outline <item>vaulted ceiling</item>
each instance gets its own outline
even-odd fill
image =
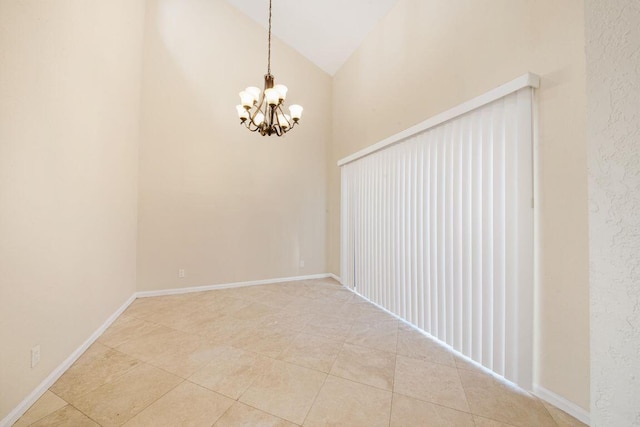
[[[334,75],[362,42],[376,24],[393,6],[398,0],[273,0],[272,32],[277,37],[295,49],[329,74]],[[268,0],[225,0],[266,28],[268,27]]]

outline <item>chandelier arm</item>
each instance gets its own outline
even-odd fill
[[[249,130],[253,132],[255,131],[251,126],[252,122],[250,120],[246,120],[244,121],[239,124],[243,125]]]
[[[256,124],[254,120],[258,113],[261,112],[261,106],[262,106],[265,99],[264,93],[261,97],[260,102],[253,105],[257,106],[256,107],[255,111],[250,116],[250,121]]]

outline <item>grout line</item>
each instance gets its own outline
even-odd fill
[[[458,377],[458,381],[459,381],[462,388],[465,401],[470,412],[471,412],[471,406],[467,395],[467,391],[465,386],[462,380],[462,378],[460,374],[460,370],[457,366],[457,364],[454,358],[454,362],[456,365],[456,372]]]
[[[210,427],[214,427],[218,422],[219,421],[225,416],[238,401],[237,400],[229,399],[232,400],[232,404],[214,421],[213,422]],[[206,389],[206,390],[210,390],[208,389],[195,383],[191,383],[197,385]],[[227,398],[229,397],[223,395],[219,393],[216,394],[218,394]]]
[[[246,406],[253,409],[270,416],[286,422],[286,423],[290,423],[295,425],[299,425],[298,424],[282,417],[271,413],[263,409],[258,408],[249,404],[245,402],[241,402],[238,398],[232,406],[234,406],[237,402],[237,404]],[[220,419],[220,418],[215,422],[217,423]]]
[[[174,374],[170,374],[182,380],[183,381],[179,382],[173,387],[168,390],[150,403],[130,418],[121,424],[124,424],[128,422],[133,419],[144,411],[151,406],[175,389],[186,381],[182,378]],[[161,369],[156,367],[152,365],[148,365],[157,369]],[[169,372],[162,370],[167,373]]]
[[[70,406],[88,418],[92,421],[96,423],[99,426],[103,426],[98,421],[94,419],[89,415],[84,412],[72,404],[70,402],[69,405]]]
[[[320,394],[324,386],[329,375],[330,374],[325,374],[325,376],[322,383],[315,396],[312,403],[306,413],[302,423],[299,425],[303,426],[306,421],[313,408],[314,407],[318,397]]]
[[[47,414],[46,414],[30,423],[29,426],[34,424],[67,406],[72,405],[65,399],[64,399],[60,396],[49,389],[48,388],[39,399],[42,398],[47,391],[53,394],[65,403],[65,405]],[[17,420],[16,419],[16,423],[25,415],[28,410]],[[37,403],[37,401],[29,408],[30,409]]]
[[[473,416],[480,416],[482,415],[475,414],[470,410],[468,411],[462,410],[458,408],[454,408],[450,406],[447,406],[443,404],[417,397],[409,395],[404,393],[398,392],[393,393],[402,396],[432,405],[466,414]],[[483,417],[486,418],[488,417]],[[498,420],[493,420],[496,421]]]

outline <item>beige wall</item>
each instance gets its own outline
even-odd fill
[[[289,86],[288,103],[301,103],[306,109],[300,126],[283,138],[259,136],[241,127],[235,111],[239,91],[250,85],[262,87],[266,64],[266,30],[223,1],[187,0],[149,0],[147,8],[142,103],[138,260],[138,288],[144,291],[303,275],[326,272],[326,153],[331,136],[331,78],[290,48],[275,40],[273,46],[272,70],[277,82]],[[185,269],[186,278],[177,278],[179,268]],[[274,26],[279,25],[275,15]]]
[[[542,76],[542,86],[539,91],[540,127],[538,174],[540,256],[537,274],[540,285],[538,320],[538,384],[584,408],[589,408],[589,339],[587,197],[585,126],[585,75],[583,2],[579,0],[558,1],[554,0],[465,0],[443,1],[400,0],[394,8],[374,30],[334,78],[333,97],[333,142],[328,163],[329,195],[329,270],[339,274],[339,171],[335,164],[337,160],[530,71]]]
[[[140,57],[142,45],[144,2],[129,0],[72,0],[61,2],[33,0],[1,0],[0,5],[0,420],[4,417],[135,292],[136,275],[135,268]],[[33,370],[30,366],[30,348],[41,345],[41,362]]]

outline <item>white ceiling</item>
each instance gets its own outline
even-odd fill
[[[295,49],[331,75],[335,74],[362,42],[378,21],[390,10],[397,0],[273,0],[272,15],[272,31],[275,36]],[[268,0],[226,0],[226,1],[268,29]]]

